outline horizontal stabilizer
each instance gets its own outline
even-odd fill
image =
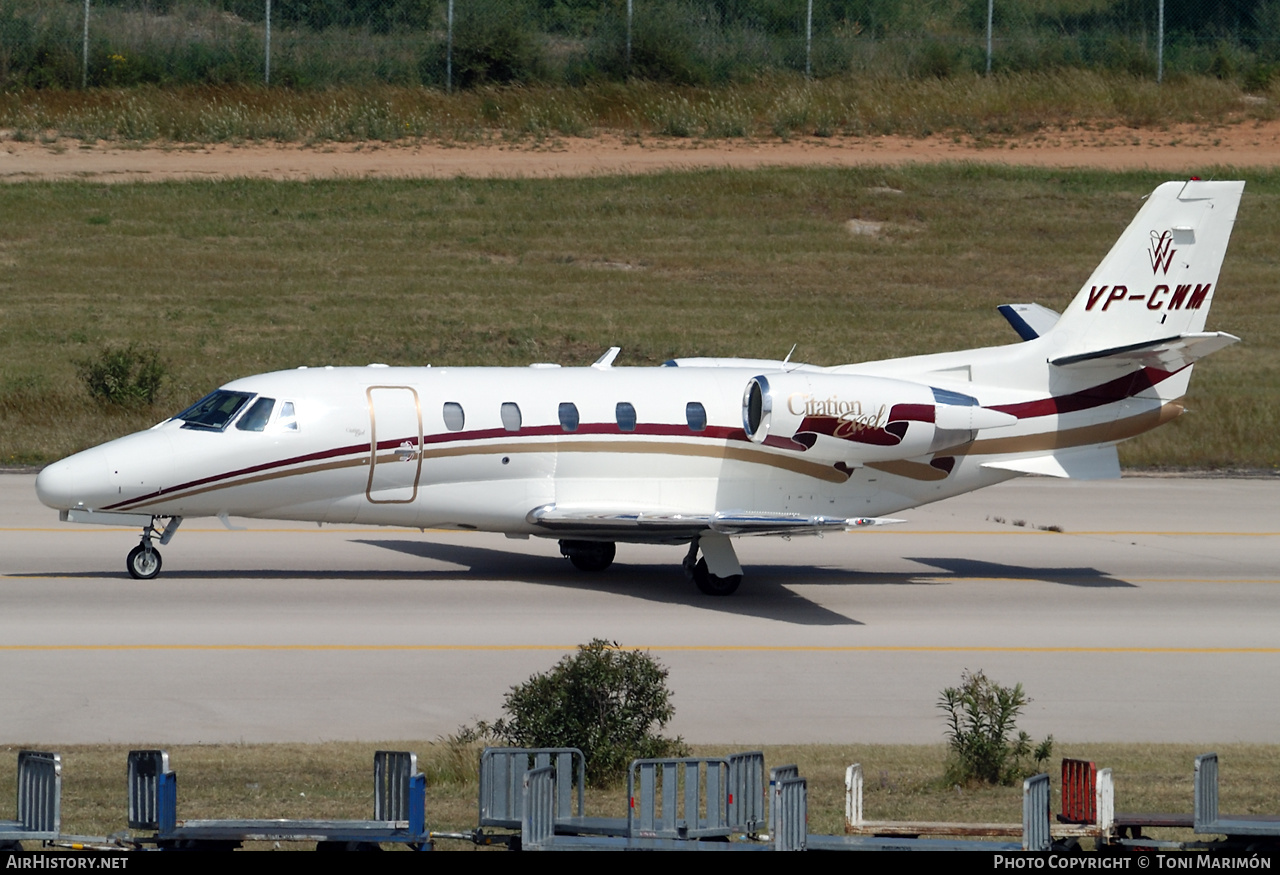
[[[1003,470],[1026,474],[1085,480],[1116,479],[1121,476],[1117,452],[1114,445],[1106,446],[1065,449],[1042,455],[982,463],[983,468]]]
[[[1223,332],[1209,332],[1182,335],[1143,343],[1067,356],[1049,361],[1052,365],[1060,367],[1090,367],[1116,365],[1149,367],[1172,373],[1180,370],[1206,356],[1239,341],[1239,337]]]
[[[1024,341],[1032,340],[1047,333],[1059,321],[1060,313],[1038,304],[1004,304],[997,308]]]
[[[546,505],[533,509],[526,517],[528,522],[551,530],[599,534],[613,533],[625,538],[628,533],[669,533],[674,537],[686,533],[691,537],[705,531],[737,536],[762,535],[800,535],[848,531],[906,522],[898,519],[857,517],[850,518],[780,513],[763,513],[747,511],[723,511],[712,513],[686,513],[671,511],[653,511],[643,512],[585,508],[561,508],[554,505]]]

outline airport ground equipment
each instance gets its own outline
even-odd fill
[[[133,840],[139,845],[153,844],[163,849],[234,849],[246,841],[316,842],[316,850],[373,850],[383,843],[405,844],[418,851],[433,848],[425,824],[425,777],[417,770],[416,755],[406,752],[377,751],[374,758],[374,814],[372,820],[297,820],[275,819],[177,820],[177,779],[163,750],[131,750],[128,761],[128,826],[135,830],[155,830],[153,835]]]
[[[1194,765],[1193,790],[1193,811],[1189,813],[1143,812],[1115,812],[1111,833],[1101,840],[1112,848],[1186,850],[1246,850],[1273,851],[1280,848],[1280,815],[1220,815],[1219,809],[1218,758],[1216,752],[1197,756]],[[1219,839],[1200,838],[1188,841],[1152,838],[1144,833],[1150,829],[1178,829],[1193,832],[1198,836],[1223,836]]]
[[[1272,815],[1219,815],[1218,757],[1216,753],[1207,753],[1196,757],[1194,776],[1193,827],[1197,835],[1222,835],[1226,837],[1224,842],[1213,844],[1214,848],[1257,850],[1280,848],[1280,817]]]
[[[18,752],[16,820],[0,820],[0,850],[20,850],[22,841],[46,841],[58,838],[61,825],[61,796],[62,782],[60,754],[33,750],[22,750]]]
[[[799,777],[799,765],[789,764],[774,767],[769,770],[768,801],[768,834],[772,836],[777,833],[776,813],[774,804],[776,796],[775,789],[779,782],[790,779]]]
[[[935,830],[923,829],[917,833],[887,831],[883,833],[851,834],[835,836],[809,834],[800,836],[797,824],[807,822],[807,794],[802,777],[779,781],[775,789],[775,806],[779,813],[776,842],[777,850],[944,850],[967,851],[1049,851],[1054,844],[1051,833],[1049,800],[1050,784],[1047,773],[1023,780],[1022,823],[1011,833],[968,830],[975,825],[980,828],[990,825],[942,824],[914,824],[920,827],[939,827]],[[937,837],[962,835],[973,836],[1020,835],[1021,842],[1003,842]],[[848,780],[852,768],[845,773]]]
[[[1109,768],[1098,772],[1094,763],[1080,760],[1064,759],[1062,763],[1062,813],[1050,827],[1052,837],[1063,846],[1077,842],[1082,838],[1104,839],[1111,834],[1114,817],[1114,792]],[[902,837],[937,836],[962,836],[978,838],[1015,837],[1024,835],[1026,828],[1025,810],[1023,823],[962,823],[927,821],[875,821],[865,819],[863,800],[864,778],[862,764],[853,764],[846,769],[845,782],[846,793],[845,834],[853,836]]]
[[[439,837],[469,839],[478,844],[519,845],[524,825],[524,776],[535,769],[549,768],[553,790],[550,829],[557,835],[664,838],[681,841],[738,834],[755,836],[765,822],[764,760],[762,751],[741,752],[724,758],[681,758],[634,760],[628,767],[628,814],[626,818],[586,817],[583,808],[586,760],[577,748],[486,748],[481,755],[479,789],[479,827],[474,834],[435,834]],[[486,833],[485,828],[521,830],[521,834]]]
[[[654,835],[564,835],[556,832],[555,810],[556,774],[551,766],[528,770],[522,775],[523,815],[521,827],[521,848],[529,851],[552,850],[575,850],[706,851],[713,852],[770,850],[770,844],[749,841],[729,841],[722,836],[706,840]]]
[[[556,773],[550,765],[522,773],[522,847],[526,850],[645,850],[752,851],[841,850],[845,851],[912,850],[1046,851],[1051,848],[1048,776],[1042,774],[1024,781],[1023,816],[1019,842],[970,841],[961,839],[807,834],[807,781],[797,776],[779,778],[772,783],[775,828],[769,841],[730,841],[724,836],[704,836],[702,840],[691,840],[687,831],[675,834],[659,829],[622,835],[564,835],[556,832],[555,811]],[[664,768],[652,776],[662,775],[664,783],[680,772]],[[680,809],[679,792],[674,799],[664,794],[663,802]],[[633,774],[642,774],[640,760],[633,764]],[[678,760],[663,764],[668,767],[679,764]],[[685,806],[692,804],[692,797],[685,798]],[[699,771],[707,764],[702,760]]]

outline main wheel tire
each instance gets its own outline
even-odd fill
[[[706,595],[717,596],[727,596],[736,592],[742,580],[742,575],[733,575],[725,577],[718,577],[710,573],[705,558],[700,558],[693,569],[693,579],[699,590]]]
[[[155,578],[161,570],[162,562],[160,553],[153,548],[149,549],[140,544],[129,553],[127,559],[127,570],[134,579],[141,580],[150,580]]]
[[[616,545],[612,542],[580,541],[565,540],[560,542],[562,555],[567,556],[575,567],[586,572],[598,572],[606,570],[613,563],[616,553]]]

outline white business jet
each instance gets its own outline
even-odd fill
[[[40,499],[68,521],[142,527],[141,543],[128,554],[127,569],[135,579],[153,578],[162,565],[155,543],[166,544],[186,517],[217,516],[483,531],[559,539],[561,551],[579,570],[599,572],[611,565],[617,542],[689,545],[684,567],[704,594],[727,595],[738,589],[742,574],[732,537],[843,532],[898,522],[885,516],[1025,474],[1091,479],[1120,476],[1115,444],[1179,416],[1194,361],[1239,339],[1204,329],[1244,183],[1194,180],[1160,185],[1061,316],[1036,304],[1001,307],[1023,341],[1005,346],[832,367],[748,359],[676,359],[660,367],[613,367],[616,347],[588,368],[538,364],[525,368],[385,367],[301,369],[237,379],[151,429],[74,455],[42,470],[35,485]]]

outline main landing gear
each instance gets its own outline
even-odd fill
[[[742,569],[736,558],[730,539],[726,536],[716,533],[706,533],[691,541],[689,550],[683,562],[684,570],[703,594],[714,596],[729,596],[737,590],[742,580]],[[703,558],[697,558],[700,550]]]
[[[151,580],[158,576],[162,566],[162,557],[152,544],[156,538],[163,545],[168,543],[182,522],[182,517],[176,516],[171,518],[161,533],[157,533],[155,527],[158,517],[152,517],[150,522],[144,525],[140,542],[127,556],[126,567],[132,578],[139,580]]]
[[[567,557],[577,569],[588,572],[598,572],[606,570],[613,563],[616,553],[616,545],[612,542],[607,542],[572,540],[560,540],[559,544],[562,556]]]
[[[685,572],[703,594],[714,596],[727,596],[733,594],[740,586],[743,574],[729,537],[715,532],[705,532],[691,541],[689,550],[683,562]],[[603,541],[559,540],[562,555],[570,560],[575,567],[586,572],[602,572],[613,563],[616,552],[616,543]]]

